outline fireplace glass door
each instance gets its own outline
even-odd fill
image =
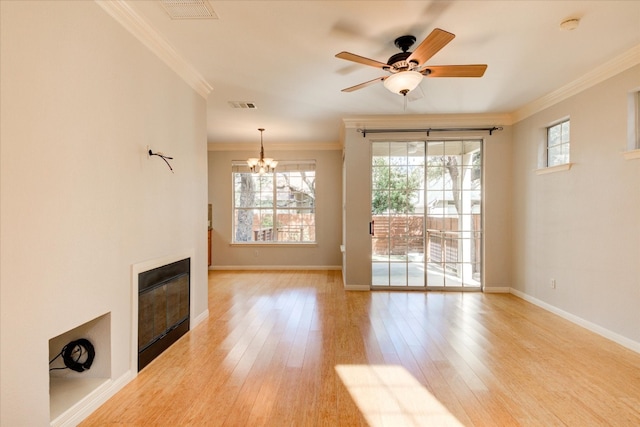
[[[138,370],[140,370],[189,330],[190,295],[189,266],[189,259],[187,259],[140,274],[139,279],[138,312]]]

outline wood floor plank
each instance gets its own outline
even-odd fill
[[[512,295],[430,292],[345,292],[340,271],[226,271],[209,273],[209,317],[182,338],[139,373],[136,378],[80,424],[84,426],[354,426],[424,425],[505,426],[640,426],[640,355],[605,339]]]

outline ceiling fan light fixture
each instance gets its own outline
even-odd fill
[[[419,85],[423,77],[422,74],[416,71],[402,71],[387,77],[384,81],[385,88],[394,93],[405,96]]]

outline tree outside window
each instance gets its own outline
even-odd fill
[[[398,166],[389,164],[387,158],[383,157],[375,157],[373,160],[373,186],[372,213],[375,215],[386,213],[401,214],[413,213],[415,209],[415,192],[421,188],[422,178],[422,168],[410,168],[406,165]]]

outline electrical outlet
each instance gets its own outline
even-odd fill
[[[254,257],[258,257],[259,256],[259,252],[258,250],[254,250]]]
[[[556,289],[556,281],[555,279],[551,279],[550,281],[550,285],[552,289]]]

